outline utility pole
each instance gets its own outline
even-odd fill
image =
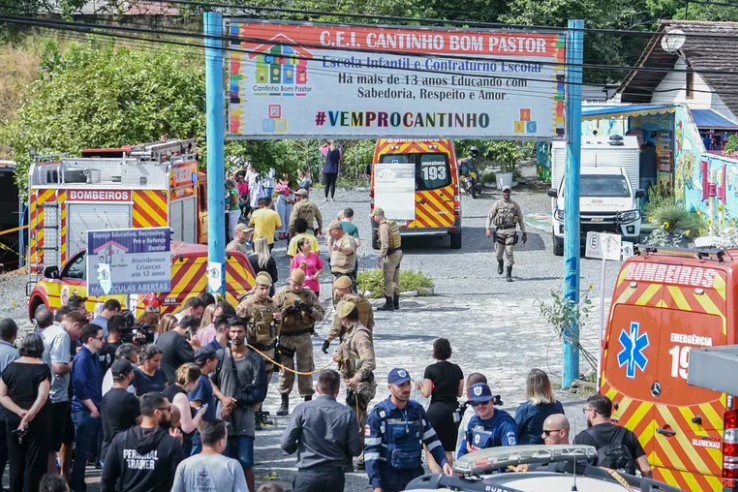
[[[565,298],[574,305],[579,304],[580,268],[580,181],[582,90],[582,75],[584,32],[584,20],[569,20],[568,27],[566,49],[567,49],[566,92],[567,158],[565,174],[565,200],[564,245],[565,254],[564,291]],[[579,326],[574,322],[564,327],[563,360],[563,373],[562,388],[569,388],[579,376]]]
[[[225,102],[224,79],[223,20],[221,13],[205,12],[203,20],[205,38],[206,70],[206,123],[207,165],[208,219],[208,282],[210,293],[219,294],[225,299],[225,210],[224,192],[225,188],[225,166],[224,162],[225,126],[224,106]]]

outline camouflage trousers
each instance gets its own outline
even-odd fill
[[[384,279],[384,289],[385,297],[391,297],[396,294],[400,294],[400,264],[403,257],[403,253],[401,250],[397,250],[386,256],[382,263],[382,267]]]
[[[294,351],[293,355],[287,355],[284,350],[281,353],[281,364],[290,369],[296,370],[300,372],[309,372],[314,370],[313,347],[312,336],[308,333],[304,333],[296,336],[292,336],[283,334],[280,338],[280,346],[290,351]],[[282,394],[288,394],[292,391],[296,374],[283,368],[280,372],[278,391]],[[302,375],[298,375],[298,390],[301,397],[310,396],[314,394],[312,376]]]
[[[266,376],[267,390],[270,384],[273,372],[274,372],[274,365],[270,362],[264,359]],[[274,360],[275,352],[273,348],[269,349],[266,349],[261,346],[254,345],[257,349],[271,359]],[[255,411],[260,412],[262,408],[262,402],[256,405]]]
[[[503,261],[503,252],[507,266],[512,267],[514,264],[513,250],[516,243],[516,233],[515,229],[512,228],[508,229],[496,230],[496,256],[498,261]]]
[[[371,382],[367,381],[360,382],[355,389],[351,389],[347,390],[346,403],[349,408],[355,413],[359,426],[360,438],[363,448],[364,440],[364,430],[368,416],[368,404],[375,397],[377,386],[376,381],[372,377]]]

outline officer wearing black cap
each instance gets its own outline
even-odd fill
[[[470,387],[468,401],[474,408],[476,415],[470,420],[458,453],[459,458],[468,453],[481,449],[502,446],[516,446],[518,431],[517,423],[510,414],[502,410],[495,409],[494,405],[496,397],[492,395],[491,389],[487,384],[479,383]]]
[[[424,473],[421,458],[424,443],[446,475],[452,475],[452,469],[448,462],[441,443],[435,431],[430,424],[426,412],[420,404],[410,399],[412,387],[412,381],[408,372],[400,367],[391,370],[388,376],[388,387],[391,394],[389,398],[376,405],[367,419],[364,459],[371,486],[384,492],[398,492],[404,490],[410,481]]]
[[[488,214],[486,224],[486,236],[491,237],[492,233],[491,228],[495,226],[495,233],[496,253],[498,264],[498,273],[503,275],[503,253],[507,263],[506,278],[507,282],[512,282],[512,268],[514,263],[513,252],[514,246],[517,242],[517,236],[516,227],[520,227],[523,245],[527,242],[527,234],[525,228],[524,218],[520,207],[516,202],[511,199],[511,188],[507,185],[503,187],[503,198],[494,203]]]

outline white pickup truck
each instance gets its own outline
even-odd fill
[[[639,147],[636,137],[622,137],[603,140],[591,137],[585,137],[582,144],[580,178],[580,241],[583,246],[588,231],[616,233],[623,235],[623,240],[638,243],[640,238],[641,216],[639,209],[639,199],[645,196],[645,191],[638,188],[639,176]],[[564,143],[555,142],[553,146],[552,171],[552,187],[547,194],[551,197],[551,217],[554,255],[562,257],[564,246],[565,186],[564,173],[566,158],[566,148]]]

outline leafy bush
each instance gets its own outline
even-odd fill
[[[359,273],[358,278],[358,288],[360,292],[370,292],[370,297],[383,297],[384,293],[384,279],[382,270],[374,269],[365,271]],[[422,292],[430,290],[434,288],[434,282],[427,276],[420,272],[409,270],[402,270],[400,274],[400,289],[402,292],[413,291],[418,291],[420,295]]]
[[[703,219],[697,215],[677,205],[665,205],[658,208],[652,209],[649,222],[658,227],[662,228],[666,231],[673,234],[683,233],[688,237],[696,237],[703,233],[706,229],[706,225]]]

